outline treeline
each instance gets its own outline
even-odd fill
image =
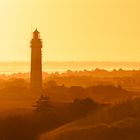
[[[132,92],[124,89],[122,86],[118,85],[117,86],[111,85],[102,85],[102,84],[85,87],[81,86],[67,86],[64,84],[60,85],[58,84],[54,81],[49,81],[44,83],[43,93],[55,102],[70,102],[77,98],[82,99],[89,97],[90,98],[98,102],[103,103],[115,103],[124,101],[139,95],[139,92]],[[18,102],[22,100],[24,105],[24,100],[27,101],[32,101],[34,100],[33,96],[35,95],[36,97],[40,96],[40,94],[36,95],[30,89],[29,83],[27,82],[23,79],[12,79],[14,80],[10,80],[3,85],[3,88],[1,85],[0,94],[0,98],[2,101],[5,100]]]
[[[86,87],[100,85],[113,85],[115,86],[120,85],[124,88],[128,90],[136,91],[140,91],[140,70],[125,70],[121,69],[117,70],[115,69],[111,71],[109,71],[101,69],[94,69],[96,70],[89,71],[85,70],[81,71],[73,71],[69,70],[64,73],[60,73],[56,72],[49,74],[47,72],[43,72],[43,80],[44,88],[48,81],[54,81],[59,85],[65,84],[67,86],[79,86]],[[14,73],[16,74],[8,75],[0,75],[0,88],[4,87],[5,85],[16,84],[26,84],[27,87],[29,87],[30,79],[29,81],[30,75],[29,73]]]

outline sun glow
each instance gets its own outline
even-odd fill
[[[117,0],[119,1],[111,0],[86,0],[88,1],[80,0],[73,0],[69,1],[61,0],[39,0],[41,1],[35,0],[25,1],[19,0],[0,0],[0,19],[1,17],[0,28],[1,33],[0,36],[0,61],[30,61],[30,45],[31,33],[37,26],[41,33],[41,37],[43,40],[43,61],[53,60],[60,61],[65,61],[69,60],[78,61],[119,61],[140,61],[139,53],[140,51],[139,47],[140,45],[139,37],[140,29],[140,20],[139,18],[140,10],[138,6],[140,3],[138,0],[133,1]]]

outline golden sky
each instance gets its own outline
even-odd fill
[[[30,61],[30,46],[31,32],[37,27],[41,33],[41,37],[43,40],[43,61],[111,61],[140,61],[140,0],[0,0],[0,61]]]

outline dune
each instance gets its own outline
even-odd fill
[[[96,125],[92,124],[89,125],[85,125],[81,126],[82,120],[77,122],[70,123],[48,133],[42,134],[39,139],[40,140],[94,140],[92,139],[99,140],[112,140],[110,139],[117,140],[124,140],[126,137],[127,139],[125,140],[134,140],[133,138],[135,137],[135,140],[138,140],[139,140],[140,136],[140,134],[139,133],[135,133],[139,130],[140,130],[140,123],[138,123],[138,120],[131,118],[126,118],[126,119],[119,121],[110,125],[104,123]]]
[[[112,107],[107,108],[101,112],[96,113],[98,114],[93,114],[85,118],[67,124],[49,132],[44,133],[40,135],[39,140],[139,140],[140,138],[140,112],[139,114],[140,106],[140,99],[134,99],[133,101],[129,101],[125,103]]]

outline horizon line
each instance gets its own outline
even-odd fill
[[[64,61],[50,60],[48,61],[42,61],[42,63],[48,63],[46,62],[51,63],[55,63],[53,62],[58,63],[92,63],[96,62],[101,63],[140,63],[140,61],[107,61],[109,60],[105,61],[107,60],[103,61],[96,61],[92,60],[86,61],[87,60],[83,61],[82,60],[80,61],[69,60],[67,61],[68,60]],[[10,61],[5,60],[7,61],[0,61],[0,63],[30,63],[30,61],[22,61],[24,60],[18,61],[14,60]]]

